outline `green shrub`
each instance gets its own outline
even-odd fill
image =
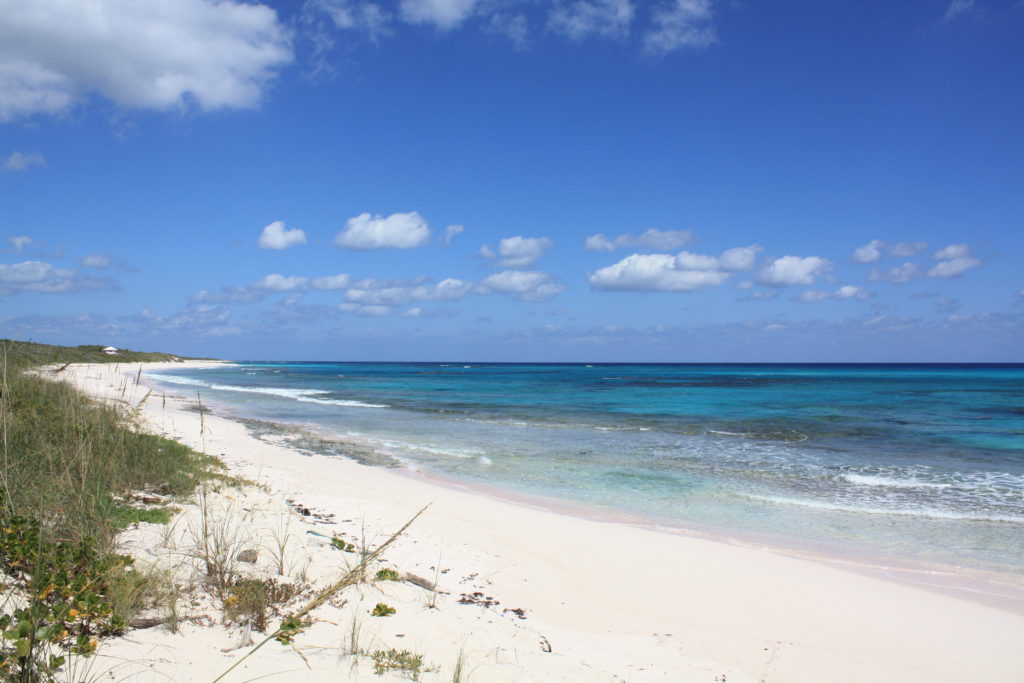
[[[339,537],[333,537],[331,540],[331,546],[342,551],[352,553],[356,551],[354,544],[350,543]]]
[[[372,616],[385,617],[392,615],[396,613],[396,609],[384,603],[377,603],[375,607],[371,612]]]
[[[380,677],[391,671],[397,671],[402,673],[413,680],[419,680],[420,674],[424,672],[422,655],[415,654],[407,650],[397,650],[392,648],[387,650],[377,650],[370,655],[374,661],[374,673]]]
[[[391,568],[383,568],[378,570],[375,576],[376,580],[383,581],[400,581],[401,579],[399,572]]]
[[[24,599],[0,614],[0,675],[5,680],[31,681],[49,680],[66,661],[68,655],[89,656],[95,651],[99,637],[122,633],[126,625],[125,616],[115,611],[111,598],[111,587],[133,562],[129,557],[101,552],[94,540],[87,538],[74,542],[50,541],[42,532],[38,520],[20,516],[6,518],[0,526],[0,568],[12,581],[10,588]]]

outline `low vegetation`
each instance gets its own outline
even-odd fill
[[[0,676],[6,681],[31,682],[49,680],[70,658],[90,655],[96,647],[100,637],[122,632],[133,609],[143,602],[149,586],[144,577],[133,570],[131,558],[115,554],[113,541],[120,528],[139,521],[167,522],[171,511],[161,508],[138,508],[122,502],[127,492],[150,491],[164,497],[189,496],[200,482],[217,476],[222,466],[216,459],[195,452],[182,444],[140,431],[121,410],[92,401],[67,384],[48,380],[26,370],[48,363],[168,360],[173,356],[126,351],[115,357],[102,354],[99,346],[60,347],[3,340],[0,346],[0,568],[4,585],[0,594]]]

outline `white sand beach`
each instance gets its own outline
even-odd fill
[[[1024,681],[1024,613],[761,548],[659,531],[638,525],[565,514],[335,457],[305,455],[252,435],[243,423],[194,411],[195,397],[158,391],[138,407],[146,428],[222,458],[232,473],[261,484],[240,489],[222,487],[206,500],[209,514],[234,549],[260,549],[256,564],[238,563],[240,572],[275,577],[283,564],[285,581],[326,585],[358,557],[331,547],[329,538],[338,534],[355,545],[380,543],[426,505],[426,511],[386,553],[383,565],[437,583],[436,593],[408,581],[367,582],[347,589],[341,599],[314,611],[315,622],[295,639],[294,648],[272,641],[223,680],[404,680],[398,671],[376,676],[372,658],[352,651],[404,650],[423,655],[425,681],[453,681],[460,660],[463,681],[727,681],[731,683]],[[135,630],[102,645],[91,672],[143,681],[211,681],[247,653],[243,628],[222,626],[220,608],[194,588],[203,579],[193,551],[200,509],[188,504],[169,527],[141,524],[123,534],[124,550],[144,563],[174,571],[183,593],[177,634],[166,624]],[[145,365],[140,386],[134,383],[139,365],[74,365],[57,375],[95,397],[138,406],[147,393],[145,371],[179,364]],[[375,617],[369,613],[381,601],[397,609],[393,616]]]

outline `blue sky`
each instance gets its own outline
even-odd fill
[[[227,0],[83,0],[79,3],[0,1],[0,336],[66,344],[90,343],[247,359],[618,361],[1024,361],[1024,2],[1013,0],[913,0],[905,2],[754,3],[707,0],[382,0],[317,0],[261,4]]]

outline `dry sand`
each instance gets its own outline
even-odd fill
[[[346,590],[342,602],[317,610],[315,623],[296,639],[294,648],[271,642],[224,680],[405,680],[397,673],[375,676],[372,658],[351,654],[353,637],[363,652],[394,648],[424,655],[424,681],[451,681],[461,652],[464,681],[604,681],[853,682],[1024,681],[1024,614],[772,551],[669,533],[618,522],[589,519],[499,499],[335,457],[309,456],[253,436],[242,423],[207,414],[202,435],[194,397],[155,393],[139,408],[148,428],[223,458],[232,472],[264,487],[224,488],[208,499],[209,517],[232,548],[260,548],[257,564],[238,563],[247,574],[277,575],[276,538],[287,538],[284,581],[304,577],[318,587],[326,584],[358,556],[329,547],[328,536],[378,544],[426,504],[431,507],[386,554],[384,565],[438,582],[436,593],[408,582],[371,582]],[[143,524],[124,533],[124,548],[146,564],[172,571],[183,588],[180,631],[173,634],[167,625],[130,631],[125,637],[104,644],[91,669],[120,679],[192,681],[211,680],[247,653],[245,628],[222,626],[220,608],[201,590],[202,572],[194,556],[200,512],[188,504],[169,528]],[[93,396],[137,405],[149,389],[133,384],[138,366],[72,365],[60,375]],[[395,616],[375,617],[369,613],[378,601],[397,608]],[[299,513],[295,504],[333,519],[333,525]],[[146,370],[183,364],[146,364]]]

